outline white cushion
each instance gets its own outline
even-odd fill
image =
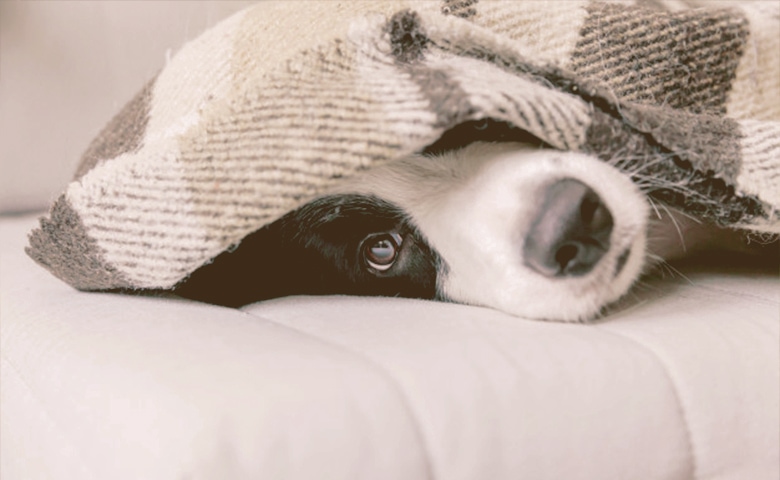
[[[520,319],[487,309],[430,302],[386,298],[304,297],[280,299],[233,310],[179,300],[76,292],[33,263],[22,251],[32,217],[2,219],[1,336],[2,361],[0,475],[5,480],[40,478],[189,479],[265,478],[282,479],[633,479],[777,479],[780,472],[780,282],[777,277],[735,272],[686,272],[691,281],[673,280],[646,287],[642,302],[593,325],[556,324]]]

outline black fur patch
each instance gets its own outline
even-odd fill
[[[222,253],[211,263],[201,267],[174,289],[174,293],[183,297],[220,305],[235,307],[266,299],[297,294],[320,295],[332,294],[394,296],[431,299],[435,297],[439,257],[424,241],[400,209],[378,198],[358,195],[338,195],[318,199],[286,215],[277,221],[249,235],[233,250]],[[366,267],[360,252],[361,243],[369,234],[396,231],[404,238],[396,261],[388,271],[378,272]]]

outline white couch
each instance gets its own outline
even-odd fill
[[[780,281],[773,275],[711,271],[686,272],[690,281],[679,279],[647,284],[636,305],[594,325],[573,325],[524,320],[486,309],[414,300],[335,297],[281,299],[234,310],[179,300],[76,292],[24,256],[25,233],[35,224],[32,216],[2,219],[2,326],[2,450],[0,454],[2,480],[46,478],[187,479],[267,478],[280,479],[665,479],[774,480],[780,472]]]
[[[338,297],[281,299],[233,310],[180,300],[77,292],[32,262],[22,251],[37,214],[66,183],[80,152],[104,121],[164,62],[165,52],[247,2],[81,3],[70,5],[73,18],[61,22],[67,11],[58,3],[2,3],[2,111],[0,237],[0,476],[4,480],[55,479],[423,479],[776,480],[780,475],[780,278],[739,269],[690,267],[685,275],[647,283],[637,291],[629,307],[594,325],[567,325],[524,320],[486,309],[412,300]],[[158,39],[141,28],[149,22],[169,22],[148,30],[165,34]],[[39,142],[41,129],[52,134]],[[24,209],[37,213],[9,215]]]

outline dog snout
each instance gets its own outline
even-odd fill
[[[539,273],[548,277],[572,277],[584,275],[591,271],[609,249],[611,232],[614,224],[612,215],[607,207],[595,191],[580,181],[570,178],[565,178],[552,184],[545,190],[540,207],[525,238],[523,249],[524,260],[527,266]]]

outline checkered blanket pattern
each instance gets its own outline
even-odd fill
[[[488,118],[519,127],[556,149],[586,152],[638,173],[651,197],[707,221],[768,235],[780,233],[780,4],[773,2],[716,3],[713,7],[687,8],[678,0],[644,2],[440,0],[432,1],[377,0],[342,2],[262,2],[227,19],[184,46],[105,128],[87,149],[75,177],[30,235],[27,254],[62,280],[81,290],[168,289],[252,232],[291,211],[357,171],[418,152],[456,125]]]

